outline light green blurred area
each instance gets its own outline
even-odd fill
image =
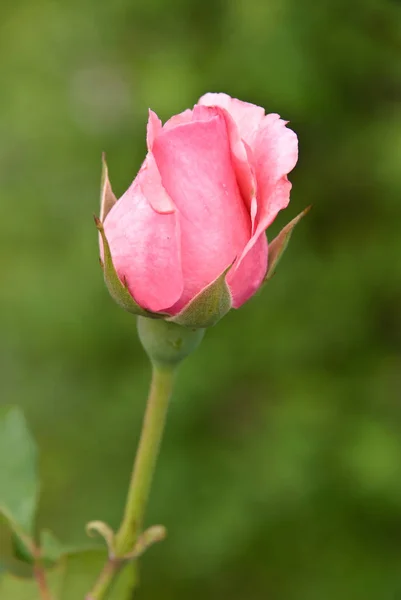
[[[0,236],[1,402],[21,405],[40,446],[43,483],[39,521],[68,543],[86,543],[84,524],[99,518],[117,527],[139,432],[150,371],[136,336],[134,319],[112,303],[103,284],[92,215],[98,208],[101,151],[107,151],[111,180],[118,196],[129,186],[144,157],[147,110],[150,106],[163,120],[193,104],[206,91],[222,91],[280,113],[300,136],[300,160],[294,173],[291,205],[269,231],[269,238],[307,205],[314,208],[297,229],[275,277],[259,295],[208,332],[200,349],[181,368],[146,522],[166,524],[169,539],[150,550],[143,561],[139,599],[332,600],[395,600],[401,597],[401,72],[401,5],[395,0],[264,0],[71,0],[3,0],[0,11]]]

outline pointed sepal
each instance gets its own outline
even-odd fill
[[[174,316],[167,319],[169,321],[182,326],[192,328],[206,328],[214,325],[223,317],[227,314],[232,307],[232,298],[231,293],[226,281],[226,276],[232,265],[231,265],[210,284],[197,294],[181,312]]]
[[[96,226],[101,236],[103,244],[103,261],[102,266],[105,282],[110,294],[117,304],[127,311],[134,314],[147,317],[153,317],[153,318],[161,316],[143,309],[140,305],[137,304],[125,285],[121,281],[114,267],[109,246],[101,220],[94,216]]]
[[[267,271],[264,280],[264,282],[268,281],[274,274],[277,266],[284,252],[287,247],[294,228],[301,219],[308,213],[312,206],[309,206],[285,226],[269,245],[268,252],[268,258],[269,262]]]
[[[108,174],[108,169],[106,161],[105,152],[102,155],[102,163],[101,186],[100,209],[100,219],[102,223],[103,223],[107,215],[111,209],[117,201],[117,199],[113,192],[109,179]]]

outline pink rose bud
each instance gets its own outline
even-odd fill
[[[106,283],[113,298],[128,311],[144,316],[160,317],[183,326],[202,328],[213,325],[232,308],[238,308],[248,300],[271,274],[287,244],[293,228],[303,213],[286,226],[269,247],[265,233],[280,211],[289,204],[291,185],[286,175],[296,166],[298,151],[297,136],[276,113],[266,115],[263,108],[221,94],[207,93],[193,109],[174,116],[163,125],[154,112],[150,111],[147,132],[147,156],[133,183],[118,201],[113,194],[104,162],[100,220],[95,220],[101,236],[101,254]]]

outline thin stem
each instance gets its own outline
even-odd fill
[[[135,460],[130,482],[123,519],[115,540],[114,549],[115,557],[110,557],[92,591],[85,600],[104,600],[107,596],[113,581],[123,565],[123,557],[132,551],[141,532],[144,516],[164,428],[170,396],[171,396],[174,378],[174,368],[153,364],[152,379],[139,445]]]
[[[122,562],[112,558],[109,558],[105,564],[91,592],[87,595],[85,600],[94,600],[106,598],[107,594],[110,590],[113,582],[119,571],[122,565]]]
[[[34,565],[33,571],[34,573],[34,577],[38,585],[39,590],[40,594],[41,600],[52,600],[51,594],[47,584],[46,574],[42,564],[41,564],[40,560],[37,560]]]
[[[123,521],[117,534],[115,548],[116,556],[123,556],[128,552],[132,551],[141,529],[154,471],[165,423],[168,405],[172,390],[174,373],[172,369],[153,365],[153,369],[151,386],[146,410],[144,418],[142,432],[130,483]]]

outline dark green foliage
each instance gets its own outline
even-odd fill
[[[205,91],[221,91],[260,104],[290,120],[300,139],[300,163],[290,178],[294,184],[291,205],[269,232],[269,239],[310,203],[314,209],[297,227],[275,276],[255,299],[208,331],[199,350],[182,367],[169,419],[146,523],[164,523],[170,533],[166,541],[152,548],[142,561],[142,583],[137,600],[222,600],[395,600],[401,596],[401,347],[400,7],[396,1],[199,0],[140,0],[51,2],[47,0],[4,0],[0,20],[0,191],[1,329],[0,362],[1,400],[22,406],[40,447],[43,479],[39,521],[68,544],[87,543],[83,525],[94,518],[118,525],[138,435],[150,373],[147,359],[137,340],[134,318],[115,306],[103,284],[92,217],[98,210],[101,151],[106,151],[114,190],[119,197],[130,184],[144,156],[147,107],[152,107],[163,120],[193,104]]]

